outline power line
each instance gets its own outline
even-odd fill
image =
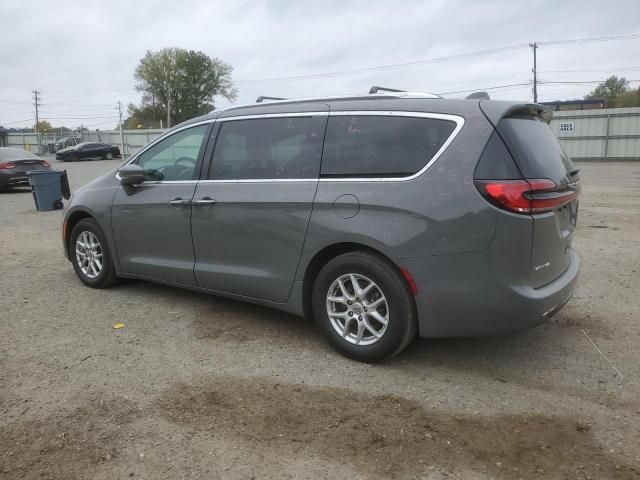
[[[111,121],[104,121],[106,122],[101,122],[87,125],[83,125],[83,127],[89,127],[102,125],[114,123]]]
[[[633,33],[631,34],[620,35],[614,36],[591,37],[576,39],[559,40],[542,42],[538,42],[538,45],[542,46],[545,45],[559,45],[581,43],[587,43],[600,42],[621,40],[634,39],[640,39],[640,33]]]
[[[407,67],[455,60],[473,57],[488,55],[525,48],[529,45],[526,44],[520,44],[511,46],[454,55],[401,63],[365,67],[354,69],[314,74],[259,79],[245,80],[239,80],[234,83],[239,84],[247,84],[266,83],[282,81],[301,80],[348,75],[390,69]]]
[[[86,115],[80,114],[78,115],[61,113],[45,111],[41,111],[41,113],[46,114],[47,117],[50,117],[51,115],[63,118],[65,117],[72,118],[78,118],[76,119],[85,118],[91,119],[96,118],[110,118],[115,115],[105,116],[99,116],[102,114],[112,113],[110,112],[95,112],[99,115]]]
[[[605,82],[605,80],[586,80],[584,81],[578,80],[574,81],[541,81],[538,83],[549,84],[567,84],[571,85],[592,84],[599,84]],[[640,80],[636,79],[627,79],[628,82],[640,82]]]
[[[493,90],[505,88],[514,87],[530,86],[532,82],[525,82],[527,83],[522,83],[502,85],[486,87],[478,87],[473,89],[453,91],[447,92],[441,92],[437,94],[441,95],[445,95],[463,93],[475,92],[480,91]]]
[[[16,121],[3,123],[2,125],[9,125],[26,122],[28,121],[32,121],[32,119],[31,117],[26,119]]]
[[[581,70],[539,70],[538,73],[597,73],[618,72],[635,71],[639,71],[640,67],[614,67],[610,68],[587,69]]]
[[[531,44],[517,44],[511,46],[473,52],[408,62],[384,65],[364,67],[355,69],[304,75],[276,77],[259,79],[241,80],[236,81],[236,84],[248,84],[269,83],[283,81],[305,80],[310,79],[348,75],[388,69],[408,67],[433,63],[448,61],[493,54],[525,48]],[[575,39],[540,42],[535,42],[536,46],[546,46],[576,43],[587,43],[633,39],[640,39],[640,33],[623,35],[600,37],[591,37]]]

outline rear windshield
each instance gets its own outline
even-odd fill
[[[546,122],[536,115],[519,115],[514,117],[503,118],[498,125],[498,130],[517,163],[524,177],[532,179],[541,178],[547,178],[558,183],[565,182],[569,173],[574,171],[575,167]]]

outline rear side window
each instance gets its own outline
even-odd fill
[[[236,120],[223,122],[217,138],[209,179],[221,180],[264,179],[286,179],[317,178],[319,171],[326,117],[300,117]]]
[[[545,178],[561,183],[565,180],[569,173],[574,171],[575,167],[570,158],[564,151],[559,142],[545,121],[538,116],[521,114],[513,117],[503,118],[499,123],[497,128],[518,165],[524,177],[532,179]]]
[[[328,121],[321,171],[321,177],[345,177],[354,176],[361,177],[374,176],[401,177],[411,175],[422,169],[441,147],[455,129],[455,122],[437,119],[394,116],[332,116]]]
[[[484,150],[476,168],[474,176],[475,179],[497,180],[506,179],[520,179],[522,178],[510,154],[498,133],[494,131],[491,136]]]

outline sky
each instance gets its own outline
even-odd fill
[[[34,126],[33,89],[41,93],[40,117],[57,126],[109,129],[117,125],[116,103],[137,103],[141,95],[135,91],[134,69],[147,50],[177,47],[202,51],[233,65],[233,81],[240,94],[234,104],[252,103],[260,95],[295,98],[366,93],[373,84],[460,98],[475,90],[488,90],[492,98],[532,101],[532,51],[527,44],[538,41],[539,101],[581,98],[595,87],[595,83],[613,74],[626,77],[636,89],[640,83],[640,1],[636,0],[568,0],[422,1],[400,0],[245,1],[181,0],[92,1],[32,1],[26,2],[0,2],[0,125],[11,128]],[[635,38],[544,44],[558,41],[635,35]],[[216,108],[226,108],[230,102],[216,98]]]

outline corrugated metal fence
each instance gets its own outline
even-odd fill
[[[577,161],[594,160],[605,161],[640,160],[640,107],[627,108],[567,111],[556,111],[550,125],[551,129],[558,137],[567,154]]]
[[[23,148],[36,153],[47,153],[48,149],[48,144],[53,142],[61,136],[53,137],[49,135],[37,135],[33,133],[9,133],[7,137],[9,147]],[[141,129],[139,130],[123,130],[124,144],[124,150],[127,157],[134,154],[144,146],[167,130],[155,129]],[[62,136],[77,136],[82,142],[94,142],[105,143],[120,146],[120,131],[93,131],[91,132],[83,132],[79,134],[63,134]]]
[[[576,161],[591,160],[610,161],[629,160],[640,160],[640,107],[629,108],[563,111],[556,111],[550,125],[551,129],[558,137],[565,150]],[[162,134],[166,130],[124,130],[125,152],[127,156],[134,154],[145,145]],[[9,133],[8,138],[8,145],[42,153],[46,152],[48,142],[53,142],[53,138],[40,137],[40,146],[36,134]],[[120,131],[82,132],[82,141],[102,142],[116,145],[120,144]]]

